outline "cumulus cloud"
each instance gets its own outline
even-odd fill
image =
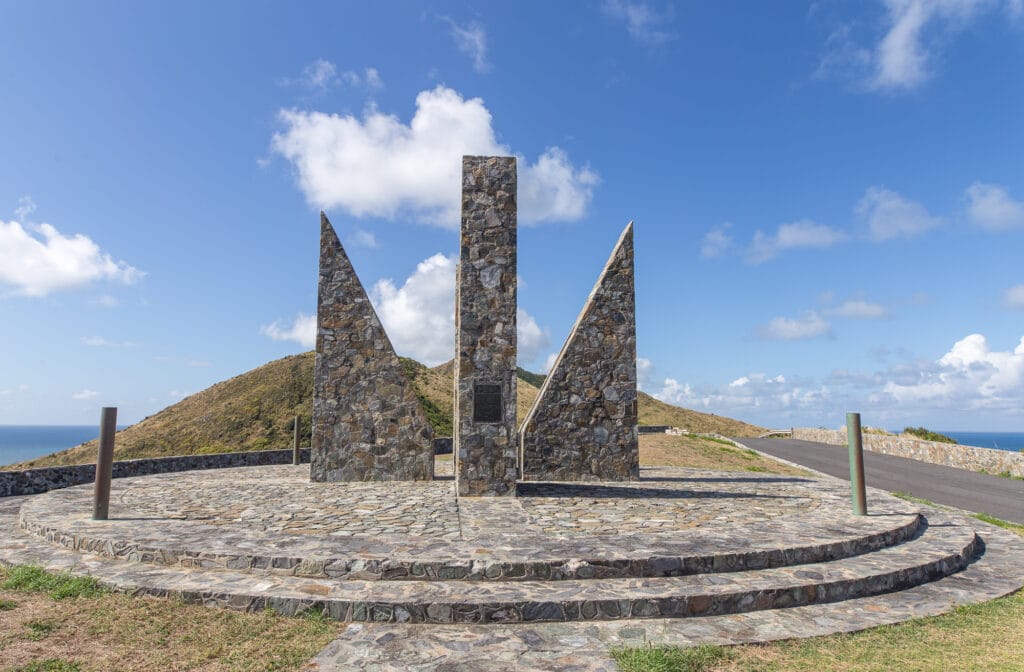
[[[773,235],[766,235],[760,231],[756,232],[748,253],[748,258],[751,263],[761,263],[773,258],[783,251],[799,248],[826,248],[846,239],[846,235],[839,230],[807,220],[801,220],[779,226],[777,232]]]
[[[534,317],[522,308],[517,308],[517,359],[522,362],[530,362],[535,360],[541,352],[550,346],[550,335],[548,330],[539,326]]]
[[[1013,409],[1018,411],[1024,399],[1024,337],[1013,350],[992,351],[984,334],[970,334],[959,341],[932,366],[922,367],[900,382],[888,381],[883,392],[898,403],[911,404],[925,403],[972,409]]]
[[[806,311],[799,318],[776,317],[758,329],[759,336],[767,340],[803,340],[826,336],[831,334],[831,325],[815,311]]]
[[[831,315],[854,319],[879,319],[887,316],[888,312],[885,307],[879,304],[859,299],[852,299],[844,302],[838,306],[827,311]]]
[[[1024,310],[1024,284],[1009,287],[1004,293],[1004,305],[1009,308],[1014,309]]]
[[[277,321],[260,327],[260,333],[278,341],[293,341],[307,348],[315,348],[317,328],[316,316],[300,313],[290,324]]]
[[[678,35],[670,28],[675,16],[671,5],[667,5],[663,11],[656,10],[645,2],[631,2],[624,0],[606,0],[602,6],[603,12],[609,17],[614,20],[623,22],[631,39],[640,44],[647,47],[655,47],[675,39]]]
[[[728,232],[732,227],[732,223],[726,222],[713,226],[703,237],[701,243],[701,256],[707,258],[713,258],[720,255],[732,246],[734,239]]]
[[[882,187],[870,187],[857,206],[856,212],[868,225],[870,238],[876,241],[883,241],[900,237],[910,238],[918,235],[941,224],[941,218],[931,216],[921,204],[910,200],[895,192]]]
[[[319,208],[339,207],[356,217],[394,218],[399,214],[449,228],[458,227],[461,183],[461,156],[466,155],[511,155],[510,148],[497,142],[490,113],[480,98],[465,99],[451,88],[440,86],[417,95],[415,112],[409,124],[371,108],[363,117],[284,109],[278,116],[286,129],[274,135],[271,149],[293,163],[299,186],[308,201]],[[518,156],[519,192],[519,222],[528,225],[549,221],[578,219],[584,215],[599,177],[587,167],[574,167],[564,150],[551,146],[532,164]]]
[[[57,291],[75,288],[100,280],[109,280],[130,284],[136,282],[144,273],[123,261],[116,261],[89,238],[80,234],[66,237],[50,224],[33,225],[26,228],[21,222],[13,221],[5,223],[0,219],[0,284],[10,285],[16,293],[26,296],[41,297]]]
[[[400,354],[412,357],[431,367],[452,359],[454,352],[454,295],[456,259],[438,253],[419,263],[413,273],[399,286],[391,279],[380,279],[372,288],[371,299],[391,342]]]
[[[966,189],[967,211],[968,219],[973,224],[989,230],[1007,230],[1024,228],[1024,202],[1013,199],[1003,186],[976,182]]]
[[[815,413],[820,409],[829,407],[832,402],[832,391],[825,385],[812,383],[808,381],[790,381],[782,374],[771,376],[757,372],[742,376],[725,385],[697,387],[670,377],[651,395],[667,403],[757,421],[755,417],[767,425],[782,425],[782,420],[804,413]]]
[[[87,388],[72,394],[72,399],[77,400],[90,400],[96,398],[99,394],[98,392]]]
[[[491,68],[487,60],[487,34],[483,26],[477,22],[471,22],[465,25],[461,25],[447,17],[443,17],[450,27],[450,34],[459,50],[472,59],[474,70],[479,73],[485,73]]]
[[[542,369],[544,374],[546,375],[549,373],[556,362],[559,354],[558,352],[551,352],[546,358],[543,365]]]
[[[942,49],[950,43],[950,37],[969,27],[978,16],[1004,5],[1010,15],[1020,14],[1021,0],[884,0],[885,14],[882,34],[865,47],[852,37],[852,24],[843,25],[829,36],[819,68],[819,75],[840,72],[852,76],[859,80],[865,90],[893,92],[914,90],[935,74],[935,62]]]

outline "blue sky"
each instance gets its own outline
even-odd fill
[[[1024,4],[1019,0],[888,0],[876,2],[678,3],[610,1],[581,3],[1,3],[0,22],[0,424],[82,424],[96,422],[100,405],[118,405],[120,422],[133,422],[209,385],[312,345],[320,208],[326,209],[399,352],[434,365],[450,358],[461,155],[499,153],[520,157],[520,364],[540,371],[558,350],[625,223],[635,219],[639,370],[642,389],[673,403],[771,426],[839,426],[846,411],[860,410],[867,425],[1024,431]]]

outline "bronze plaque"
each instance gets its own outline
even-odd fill
[[[474,386],[473,411],[473,422],[502,422],[502,395],[500,386],[496,384],[478,384]]]

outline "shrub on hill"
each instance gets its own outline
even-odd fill
[[[958,442],[950,437],[927,429],[923,427],[905,427],[903,433],[925,440],[953,444],[958,444]]]

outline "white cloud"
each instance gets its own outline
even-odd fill
[[[353,242],[357,245],[370,248],[378,248],[379,244],[373,232],[362,230],[356,230],[352,236]]]
[[[1018,412],[1024,400],[1024,337],[1012,351],[992,351],[984,334],[971,334],[956,342],[951,349],[932,366],[924,366],[903,375],[900,382],[888,381],[883,392],[896,402],[904,404],[927,404],[931,406],[974,409],[1004,409]]]
[[[881,34],[871,36],[869,48],[859,44],[851,35],[855,22],[845,23],[830,34],[825,46],[825,53],[821,58],[817,75],[846,74],[858,80],[865,90],[894,92],[914,90],[935,75],[935,62],[940,60],[942,49],[950,44],[952,36],[970,26],[978,16],[1004,5],[1011,19],[1019,17],[1022,5],[1021,0],[883,0],[886,16],[878,23],[882,28]]]
[[[558,357],[559,353],[557,352],[552,352],[546,357],[543,367],[543,372],[546,376],[550,371],[554,365]]]
[[[1020,309],[1024,310],[1024,284],[1009,287],[1004,293],[1004,305],[1009,308],[1014,309]]]
[[[713,226],[703,237],[701,243],[701,256],[708,258],[713,258],[718,256],[731,247],[734,241],[733,237],[728,232],[733,223],[726,222]]]
[[[333,63],[321,58],[304,67],[302,81],[305,86],[312,89],[327,89],[336,79],[336,67]]]
[[[27,217],[34,213],[37,208],[36,204],[30,196],[24,196],[18,199],[18,205],[14,211],[15,216],[17,221],[22,222],[26,221]]]
[[[1004,187],[997,185],[975,182],[966,191],[965,195],[968,202],[967,211],[968,218],[973,225],[992,230],[1004,230],[1024,228],[1024,202],[1018,201],[1012,198]]]
[[[335,64],[323,58],[320,58],[304,67],[301,77],[293,79],[282,79],[277,83],[282,86],[298,86],[318,93],[341,84],[351,87],[364,87],[372,91],[383,87],[383,83],[379,72],[376,68],[368,67],[361,72],[354,70],[339,72]],[[258,158],[257,162],[262,166],[264,160]]]
[[[269,325],[260,326],[260,332],[274,340],[284,340],[293,341],[307,348],[314,348],[316,341],[317,323],[315,315],[310,316],[300,313],[290,325],[276,321]]]
[[[624,0],[605,0],[602,6],[604,13],[611,18],[625,23],[629,36],[638,43],[647,47],[656,47],[676,38],[676,34],[669,27],[674,17],[673,7],[667,4],[664,11],[657,11],[645,2],[631,2]]]
[[[480,73],[485,73],[491,68],[487,60],[487,35],[483,26],[476,22],[471,22],[463,26],[458,24],[448,17],[443,17],[450,27],[450,34],[459,50],[472,58],[474,70]]]
[[[111,343],[105,339],[101,337],[94,336],[92,337],[82,337],[80,340],[82,344],[90,346],[104,346],[111,345]]]
[[[815,311],[807,311],[797,318],[777,317],[770,320],[768,324],[759,328],[758,332],[762,338],[769,340],[802,340],[831,335],[831,325]]]
[[[852,299],[844,302],[838,306],[827,311],[831,315],[854,319],[879,319],[887,316],[888,312],[885,307],[879,304],[859,299]]]
[[[77,400],[90,400],[96,398],[99,394],[98,392],[90,389],[83,389],[83,390],[76,392],[72,395],[72,399]]]
[[[681,406],[746,418],[751,418],[752,414],[773,419],[766,424],[782,424],[782,418],[788,418],[794,413],[807,412],[830,407],[832,395],[830,389],[824,385],[814,385],[799,381],[790,383],[782,374],[771,377],[763,373],[751,373],[734,380],[727,385],[698,388],[670,377],[665,379],[661,388],[652,395],[665,402]]]
[[[645,390],[653,389],[657,383],[656,374],[656,369],[650,359],[638,356],[636,361],[637,377],[637,386],[639,390]]]
[[[82,286],[98,280],[111,280],[132,284],[145,274],[123,261],[115,261],[89,238],[83,235],[65,236],[48,223],[30,227],[38,236],[27,231],[19,221],[6,223],[0,220],[0,284],[12,285],[16,293],[35,297],[44,296],[52,292]]]
[[[539,326],[534,317],[522,308],[517,308],[517,359],[522,363],[532,362],[540,355],[541,351],[550,346],[550,335],[548,330]]]
[[[461,198],[461,156],[466,155],[509,155],[509,148],[497,142],[491,115],[480,98],[465,99],[452,89],[441,86],[418,94],[415,113],[409,124],[371,108],[362,118],[296,110],[282,110],[279,116],[286,129],[273,137],[272,149],[292,162],[297,172],[298,185],[309,202],[319,208],[340,207],[356,217],[394,218],[400,214],[449,228],[458,227]],[[561,149],[550,146],[533,165],[519,156],[519,222],[526,225],[555,220],[573,220],[583,217],[599,177],[586,167],[576,168]]]
[[[390,279],[382,279],[373,286],[371,298],[383,325],[395,349],[402,355],[412,357],[431,367],[449,360],[454,356],[454,300],[456,259],[438,253],[419,263],[415,271],[399,287]]]
[[[807,220],[801,220],[794,222],[780,225],[775,235],[766,235],[760,231],[756,232],[748,253],[748,258],[751,263],[761,263],[773,258],[783,251],[799,248],[825,248],[846,240],[846,235],[839,230]]]
[[[868,223],[870,238],[876,241],[883,241],[899,237],[913,237],[941,224],[941,218],[931,216],[921,204],[910,200],[895,192],[882,187],[870,187],[857,206],[856,213]]]

